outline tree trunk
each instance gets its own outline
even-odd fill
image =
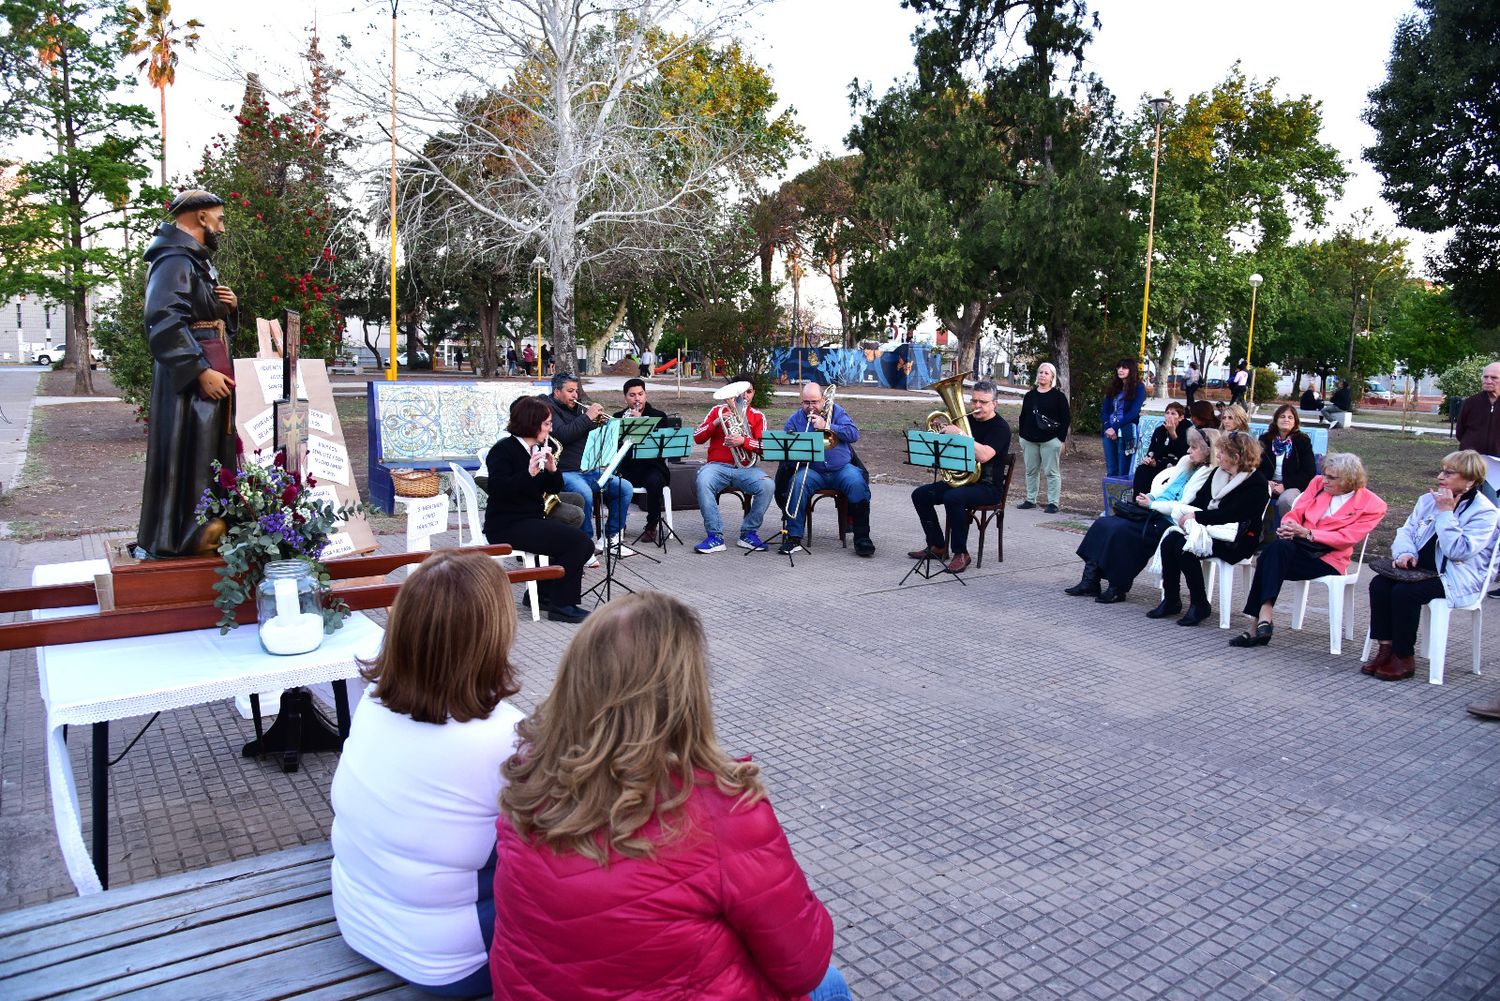
[[[657,316],[652,323],[647,340],[647,349],[654,351],[662,335],[667,318],[664,313]],[[656,363],[660,364],[662,359],[658,358]]]
[[[956,373],[967,373],[972,370],[978,341],[982,331],[987,311],[984,303],[972,301],[965,304],[961,313],[956,316],[949,315],[940,317],[948,330],[958,338],[958,354],[956,362]]]
[[[74,314],[74,325],[76,351],[74,393],[80,396],[89,396],[95,393],[92,378],[92,364],[89,331],[89,319],[87,313],[87,290],[82,287],[75,287],[70,311]]]
[[[1178,342],[1178,335],[1175,329],[1168,332],[1162,351],[1158,357],[1157,366],[1157,379],[1155,389],[1155,399],[1167,399],[1169,395],[1168,385],[1170,380],[1172,361],[1176,351]]]
[[[497,334],[498,313],[500,304],[498,300],[491,298],[480,307],[478,319],[480,338],[480,355],[479,364],[474,366],[481,378],[493,378],[497,375],[498,361]],[[471,357],[471,363],[475,360]]]
[[[167,187],[166,162],[166,148],[167,136],[165,90],[165,83],[158,87],[160,95],[160,115],[161,129],[160,152],[160,183],[163,188]]]
[[[605,353],[610,343],[623,324],[630,299],[627,294],[621,301],[612,319],[602,334],[587,345],[587,367],[589,373],[596,376],[602,373]]]
[[[374,357],[379,368],[383,368],[387,367],[383,359],[380,351],[376,343],[371,340],[369,323],[367,318],[362,316],[361,319],[363,343]],[[379,329],[378,324],[376,330],[378,339]]]

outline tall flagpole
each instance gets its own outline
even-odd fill
[[[1145,275],[1139,353],[1141,365],[1144,370],[1146,359],[1146,342],[1154,237],[1154,222],[1163,112],[1171,104],[1167,98],[1158,98],[1149,101],[1156,117],[1155,146],[1153,161],[1153,170],[1148,227],[1148,241],[1145,265]]]
[[[391,76],[391,128],[390,217],[390,249],[389,266],[390,300],[389,355],[386,381],[396,381],[398,373],[396,351],[397,325],[397,296],[396,259],[397,251],[396,176],[397,151],[396,140],[396,61],[398,0],[391,0],[392,21]]]

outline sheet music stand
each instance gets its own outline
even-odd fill
[[[632,456],[638,460],[679,460],[690,456],[693,446],[692,431],[682,427],[670,428],[659,426],[635,446]],[[659,522],[655,544],[664,549],[669,538],[676,538],[680,545],[684,545],[683,541],[664,519]]]
[[[763,459],[770,461],[791,461],[803,466],[813,462],[824,461],[825,441],[823,431],[788,432],[767,430],[761,440],[761,452]],[[788,505],[783,514],[781,534],[786,535],[791,512],[799,509],[800,504],[805,498],[805,477],[800,484],[797,498],[788,497]],[[794,566],[793,553],[787,553],[789,564]]]
[[[908,430],[906,436],[908,464],[932,469],[933,483],[942,471],[971,472],[978,467],[973,438],[961,435],[949,435],[926,431]],[[902,586],[914,573],[926,580],[947,572],[945,567],[932,569],[933,559],[930,555],[915,562],[897,585]],[[967,587],[960,574],[951,574],[961,585]]]
[[[615,491],[617,501],[621,492],[620,481],[614,474],[628,452],[652,433],[660,418],[643,417],[639,418],[615,418],[590,433],[580,465],[585,470],[600,468],[598,486],[601,502],[609,504],[609,491]],[[633,594],[633,589],[616,579],[616,568],[622,558],[624,527],[623,522],[617,539],[605,539],[603,579],[583,593],[596,595],[596,606],[610,600],[615,586]],[[606,447],[613,447],[613,455],[600,467],[598,459]],[[660,561],[645,554],[632,550],[633,554],[655,563]],[[641,581],[649,583],[638,571],[630,570]]]

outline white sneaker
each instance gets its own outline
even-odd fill
[[[593,539],[593,548],[596,553],[602,552],[604,547],[604,541],[602,537]]]
[[[601,562],[597,556],[592,556],[585,564],[585,569],[596,569],[601,567]]]
[[[609,538],[608,545],[617,549],[617,558],[625,558],[636,554],[635,550],[623,544],[622,537],[623,533],[619,533]]]

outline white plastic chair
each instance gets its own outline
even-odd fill
[[[663,517],[669,530],[675,532],[672,505],[672,497],[670,485],[663,485]],[[644,487],[637,486],[633,490],[633,496],[639,495],[644,496],[646,492]]]
[[[1291,622],[1291,629],[1302,630],[1311,589],[1315,583],[1325,586],[1328,596],[1327,610],[1329,619],[1331,655],[1341,655],[1343,639],[1353,639],[1355,604],[1368,540],[1367,536],[1361,544],[1358,557],[1351,563],[1352,572],[1348,571],[1341,575],[1329,575],[1302,582],[1301,594]]]
[[[1494,586],[1497,562],[1500,557],[1500,532],[1492,542],[1489,563],[1483,585],[1474,601],[1464,606],[1453,606],[1446,598],[1435,598],[1422,607],[1416,649],[1429,659],[1429,684],[1443,684],[1449,629],[1453,616],[1458,613],[1472,613],[1474,617],[1471,649],[1471,673],[1481,675],[1481,659],[1483,647],[1482,633],[1484,609],[1488,591]],[[1360,659],[1368,661],[1374,641],[1367,632]]]
[[[461,498],[459,508],[459,547],[485,545],[487,541],[482,533],[476,485],[472,473],[455,463],[449,462],[453,480]],[[512,548],[511,555],[517,558],[524,569],[550,565],[549,557]],[[537,582],[529,581],[525,585],[533,621],[540,621],[540,611]],[[464,523],[466,514],[469,526],[467,542],[465,538]]]

